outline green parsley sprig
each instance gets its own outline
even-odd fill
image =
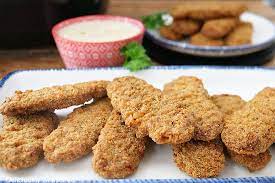
[[[163,12],[158,12],[160,13],[156,13],[151,15],[141,17],[142,21],[146,28],[151,29],[157,29],[164,25],[165,23],[164,18],[163,20],[163,15],[167,13]]]
[[[153,64],[150,58],[146,53],[146,51],[142,45],[136,42],[132,42],[128,44],[121,49],[121,53],[125,58],[125,60],[123,66],[133,72],[136,71],[141,70],[145,68],[153,65]]]

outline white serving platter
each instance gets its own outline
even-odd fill
[[[167,66],[163,67],[153,67],[136,73],[132,73],[122,68],[103,68],[84,70],[39,70],[17,71],[9,74],[0,81],[0,102],[2,103],[7,96],[11,96],[15,90],[37,89],[42,87],[95,80],[111,80],[116,77],[128,75],[133,75],[143,79],[161,89],[164,83],[168,82],[182,75],[187,75],[196,76],[202,79],[210,94],[220,94],[224,93],[241,95],[246,101],[253,97],[258,91],[267,86],[275,86],[275,70],[256,67],[226,67],[180,66]],[[112,182],[146,182],[150,183],[165,182],[249,182],[271,182],[275,183],[275,146],[271,147],[271,152],[273,156],[272,161],[262,170],[251,173],[246,169],[228,160],[225,168],[221,175],[217,178],[211,179],[193,179],[178,169],[172,159],[172,152],[169,145],[156,145],[152,142],[146,151],[145,156],[136,173],[132,176],[123,180],[112,180]],[[72,163],[53,165],[48,163],[44,160],[40,161],[37,166],[28,169],[16,171],[8,171],[0,168],[0,182],[50,182],[54,181],[69,182],[77,181],[78,182],[90,182],[92,181],[101,182],[105,180],[96,174],[91,167],[91,161],[92,153],[85,157]],[[56,111],[59,117],[63,117],[72,111],[73,107]],[[2,122],[0,118],[0,127]]]
[[[245,55],[251,53],[257,52],[258,51],[263,50],[271,46],[275,41],[275,27],[273,23],[269,20],[264,17],[254,13],[250,12],[246,12],[241,15],[241,20],[246,21],[252,23],[253,27],[252,43],[251,45],[229,46],[200,46],[189,44],[187,40],[177,41],[169,40],[164,38],[160,35],[158,30],[152,30],[146,29],[146,36],[156,44],[168,49],[181,53],[194,55],[198,56],[217,57],[225,57]]]

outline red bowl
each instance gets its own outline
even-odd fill
[[[120,53],[120,49],[128,43],[133,41],[141,43],[144,35],[145,30],[143,24],[139,21],[131,18],[118,16],[104,15],[94,15],[90,16],[84,16],[65,20],[59,23],[53,27],[52,32],[56,45],[66,67],[69,68],[76,68],[97,67],[118,66],[123,64],[124,58]],[[58,31],[62,28],[70,24],[80,22],[84,20],[111,20],[127,22],[134,25],[140,29],[139,33],[129,38],[116,41],[104,42],[85,42],[70,40],[63,37],[58,34]]]

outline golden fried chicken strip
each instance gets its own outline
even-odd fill
[[[4,126],[0,133],[0,166],[6,169],[10,170],[14,170],[26,168],[31,167],[37,164],[39,160],[43,157],[43,144],[44,138],[50,134],[53,131],[57,124],[57,117],[54,113],[50,112],[43,112],[27,116],[3,116]]]
[[[225,38],[225,44],[229,46],[243,45],[247,44],[251,44],[252,40],[253,31],[253,27],[251,23],[247,22],[242,22]]]
[[[195,130],[193,138],[196,140],[210,141],[218,137],[222,130],[223,126],[223,116],[216,105],[212,101],[206,89],[205,89],[201,80],[195,77],[189,76],[182,76],[164,86],[163,95],[163,99],[166,94],[164,101],[171,104],[176,103],[176,99],[180,101],[177,106],[183,109],[186,108],[189,115],[192,115],[194,119],[193,123]],[[167,110],[165,106],[161,105],[160,112]],[[172,100],[169,102],[170,98]]]
[[[153,120],[158,109],[161,96],[161,91],[155,88],[143,80],[130,76],[125,76],[127,77],[122,77],[114,79],[107,87],[107,92],[108,96],[111,100],[111,102],[114,108],[121,113],[123,119],[126,125],[135,128],[137,137],[143,137],[148,135],[148,126]]]
[[[221,39],[214,39],[207,37],[201,33],[198,33],[190,37],[190,44],[201,46],[222,46],[224,45],[224,41]]]
[[[238,154],[232,151],[228,151],[230,156],[232,159],[232,160],[241,165],[248,168],[249,171],[253,172],[259,170],[263,168],[271,161],[271,157],[272,157],[269,150],[266,151],[255,156],[251,155],[244,155]]]
[[[104,98],[96,101],[90,104],[77,108],[73,112],[69,114],[67,118],[60,122],[60,124],[57,129],[52,132],[48,137],[46,137],[44,142],[43,147],[45,158],[48,162],[52,163],[69,162],[73,161],[91,152],[93,147],[96,143],[101,130],[105,125],[107,120],[111,113],[112,109],[111,103],[108,98]]]
[[[203,26],[201,30],[201,32],[203,35],[213,39],[217,39],[222,38],[230,33],[237,25],[239,20],[235,18],[221,18],[223,19],[218,19],[206,21]]]
[[[48,87],[37,90],[28,90],[24,92],[18,91],[15,92],[15,95],[10,98],[7,98],[0,108],[0,112],[5,115],[31,114],[36,112],[50,110],[60,109],[72,106],[73,105],[78,105],[90,100],[94,98],[100,98],[106,96],[106,87],[108,83],[107,81],[93,81],[89,82],[86,82],[69,85],[58,86]]]
[[[271,155],[268,149],[267,151],[266,151],[255,156],[251,155],[246,155],[238,154],[234,152],[229,150],[228,152],[232,159],[232,160],[241,165],[248,168],[251,172],[254,171],[259,170],[263,168],[269,163],[271,159]],[[222,95],[214,95],[211,97],[213,101],[225,115],[225,122],[229,121],[231,120],[227,120],[233,113],[233,112],[237,111],[241,109],[245,106],[246,102],[236,95],[220,94]]]
[[[197,140],[209,141],[218,137],[222,130],[223,126],[223,115],[209,97],[208,92],[204,89],[202,81],[195,77],[182,76],[164,86],[163,94],[161,99],[159,112],[153,124],[149,128],[149,135],[156,143],[163,144],[176,144],[188,142],[192,137]]]
[[[275,89],[267,87],[261,91],[240,110],[233,113],[230,117],[226,119],[225,126],[221,134],[222,140],[226,146],[229,150],[239,154],[253,155],[255,156],[266,151],[271,145],[273,143],[275,131],[275,93]]]
[[[179,168],[181,170],[185,172],[190,176],[197,178],[201,178],[214,177],[218,176],[224,168],[225,161],[225,157],[223,151],[223,146],[221,142],[217,141],[203,142],[205,141],[196,141],[192,140],[184,144],[173,145],[173,157],[175,162]]]
[[[186,20],[176,20],[172,23],[171,28],[174,32],[179,34],[182,35],[186,36],[194,34],[200,31],[201,23],[202,22],[194,20],[188,19],[184,19]]]
[[[203,3],[198,3],[194,2],[196,3],[186,3],[179,5],[178,5],[171,10],[170,13],[174,18],[175,19],[185,19],[187,18],[199,20],[205,20],[221,18],[228,17],[237,17],[245,11],[248,10],[246,6],[241,4],[223,3],[216,3],[218,2],[213,3],[209,2]]]
[[[128,176],[134,173],[137,169],[140,162],[143,157],[145,149],[145,138],[136,138],[135,131],[130,127],[125,126],[124,122],[118,112],[113,111],[105,126],[102,130],[99,137],[97,144],[93,147],[93,151],[94,155],[92,159],[92,165],[95,171],[101,176],[105,178],[123,178]]]
[[[172,40],[181,40],[183,38],[183,34],[181,34],[177,32],[174,31],[171,26],[162,26],[159,31],[161,36],[162,36],[167,39]]]

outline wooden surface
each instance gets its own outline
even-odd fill
[[[12,71],[16,70],[25,69],[58,68],[63,68],[64,66],[61,59],[56,50],[54,46],[50,48],[41,49],[23,50],[0,51],[0,78]],[[147,15],[153,12],[161,11],[166,10],[180,2],[189,2],[185,0],[140,0],[136,1],[132,0],[110,0],[109,8],[107,12],[109,14],[128,16],[137,18],[143,15]],[[250,0],[239,1],[233,0],[234,3],[239,2],[243,2],[248,5],[250,11],[257,13],[266,17],[270,19],[275,23],[275,10],[260,1],[256,1]],[[265,66],[275,67],[275,57]],[[200,1],[192,1],[192,3],[196,3]]]

